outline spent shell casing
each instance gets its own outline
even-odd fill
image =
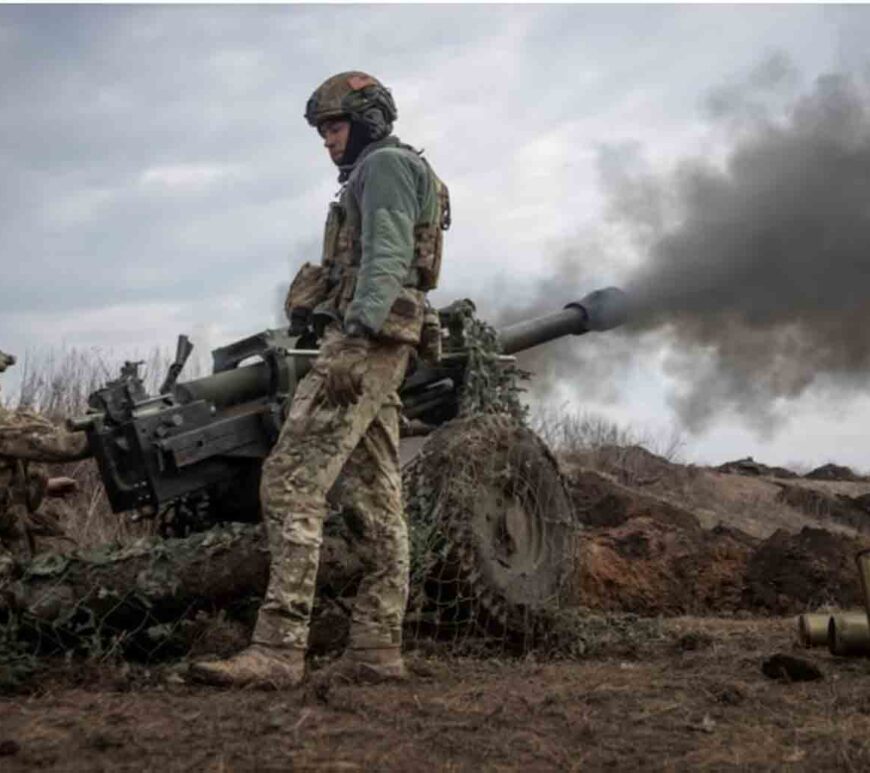
[[[839,613],[832,615],[829,623],[828,642],[829,649],[832,654],[841,656],[870,655],[870,624],[865,610]]]
[[[828,645],[828,633],[829,625],[832,615],[831,613],[803,613],[798,618],[798,639],[801,646],[808,648],[823,646]]]

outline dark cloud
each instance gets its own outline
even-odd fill
[[[420,40],[435,35],[427,50],[438,53],[448,42],[439,32],[455,28],[451,9],[367,9],[363,25],[355,8],[165,6],[4,6],[0,11],[0,156],[0,255],[16,269],[0,288],[0,309],[7,312],[47,309],[68,312],[130,302],[195,300],[230,291],[267,265],[286,270],[299,245],[318,237],[326,199],[321,184],[333,174],[317,139],[301,117],[311,89],[334,68],[356,66],[372,57],[365,53],[376,40],[378,56],[419,57]],[[200,185],[160,185],[160,170],[201,168],[230,171]],[[465,12],[461,39],[485,28],[487,11]],[[357,29],[338,53],[329,50],[336,26]],[[400,18],[403,36],[392,34]]]

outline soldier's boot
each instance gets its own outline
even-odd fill
[[[189,674],[193,680],[207,684],[230,687],[253,687],[261,689],[285,689],[295,687],[302,682],[305,671],[305,651],[300,649],[277,648],[259,644],[253,644],[233,657],[224,660],[196,662],[190,666]]]
[[[329,668],[330,677],[338,681],[343,681],[360,684],[375,684],[392,681],[403,681],[408,679],[408,673],[399,647],[383,647],[385,648],[349,649]]]

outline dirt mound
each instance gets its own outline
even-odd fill
[[[692,465],[684,465],[672,462],[638,445],[627,446],[604,445],[582,452],[575,451],[566,455],[565,460],[570,468],[597,470],[610,476],[623,485],[638,488],[652,488],[656,491],[678,488],[697,475],[700,469]]]
[[[725,528],[711,530],[691,529],[647,517],[637,517],[613,528],[590,535],[580,543],[574,586],[583,605],[592,608],[654,615],[691,613],[700,610],[734,611],[742,607],[743,579],[756,541],[742,533]]]
[[[862,476],[857,475],[851,468],[830,463],[818,467],[805,475],[805,478],[813,480],[859,481],[863,480]]]
[[[746,566],[758,540],[738,530],[722,527],[706,530],[692,513],[658,497],[632,490],[604,474],[588,470],[577,470],[565,480],[577,520],[590,528],[580,540],[577,565],[571,591],[584,607],[647,614],[678,614],[706,610],[732,611],[740,608]]]
[[[793,478],[798,477],[797,473],[783,467],[770,466],[757,462],[751,457],[727,462],[714,468],[717,472],[750,476],[764,476],[782,478]]]
[[[845,607],[863,604],[853,555],[870,539],[806,526],[798,534],[780,528],[763,541],[740,530],[720,525],[706,530],[693,513],[660,498],[622,486],[605,474],[579,469],[567,477],[567,486],[578,520],[587,527],[579,542],[577,567],[569,590],[575,602],[589,608],[643,614],[695,614],[743,610],[761,613],[792,613],[827,605]],[[870,516],[864,506],[870,503],[870,496],[850,497],[780,483],[782,505],[812,511],[816,518],[824,518],[870,531]]]
[[[746,606],[777,614],[793,613],[826,605],[841,607],[864,606],[854,556],[859,550],[870,546],[870,540],[838,534],[815,528],[805,528],[799,533],[793,535],[780,529],[759,546],[749,561],[746,577]]]
[[[863,495],[855,497],[799,486],[779,484],[782,488],[776,499],[819,520],[830,520],[863,533],[870,533],[870,495]]]
[[[586,525],[596,527],[611,527],[618,526],[631,519],[644,517],[665,524],[673,524],[691,532],[702,530],[699,521],[692,513],[656,497],[634,491],[614,481],[605,475],[591,470],[579,470],[566,478],[566,485],[577,520]]]

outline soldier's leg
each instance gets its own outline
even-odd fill
[[[399,440],[399,397],[395,397],[380,411],[345,466],[340,484],[339,496],[365,572],[358,589],[352,612],[349,647],[356,650],[397,648],[401,646],[402,626],[408,593],[409,553],[408,530],[403,510],[398,446]]]
[[[409,348],[372,342],[365,364],[362,393],[356,403],[345,407],[330,406],[326,400],[324,386],[330,356],[341,343],[341,336],[328,334],[313,370],[301,381],[276,445],[263,467],[260,498],[271,552],[269,585],[258,616],[251,647],[229,660],[194,664],[190,674],[199,680],[222,685],[291,686],[301,681],[326,507],[326,495],[356,445],[404,377]]]
[[[270,545],[270,580],[259,614],[253,637],[253,642],[269,646],[306,649],[324,523],[327,512],[326,495],[365,430],[365,416],[359,415],[358,421],[337,431],[339,409],[331,409],[321,405],[323,381],[318,373],[311,373],[300,385],[289,416],[276,444],[263,466],[261,485],[261,505]]]
[[[323,378],[313,370],[299,385],[288,418],[270,455],[263,464],[260,493],[262,512],[270,549],[270,568],[269,583],[258,616],[250,647],[227,660],[194,662],[189,673],[195,680],[222,686],[293,687],[304,677],[304,658],[326,508],[325,495],[365,428],[361,426],[355,433],[346,425],[347,413],[322,406]],[[363,418],[357,413],[357,425],[363,424]],[[378,408],[374,406],[367,409],[374,415]]]
[[[356,404],[341,408],[326,406],[323,391],[324,377],[318,367],[305,378],[297,391],[290,413],[275,448],[264,465],[261,492],[263,515],[268,529],[271,554],[270,581],[254,634],[254,641],[261,644],[303,649],[306,645],[326,509],[326,496],[351,454],[380,412],[385,401],[398,401],[394,394],[404,375],[407,357],[407,347],[374,345],[367,361],[363,393]]]

